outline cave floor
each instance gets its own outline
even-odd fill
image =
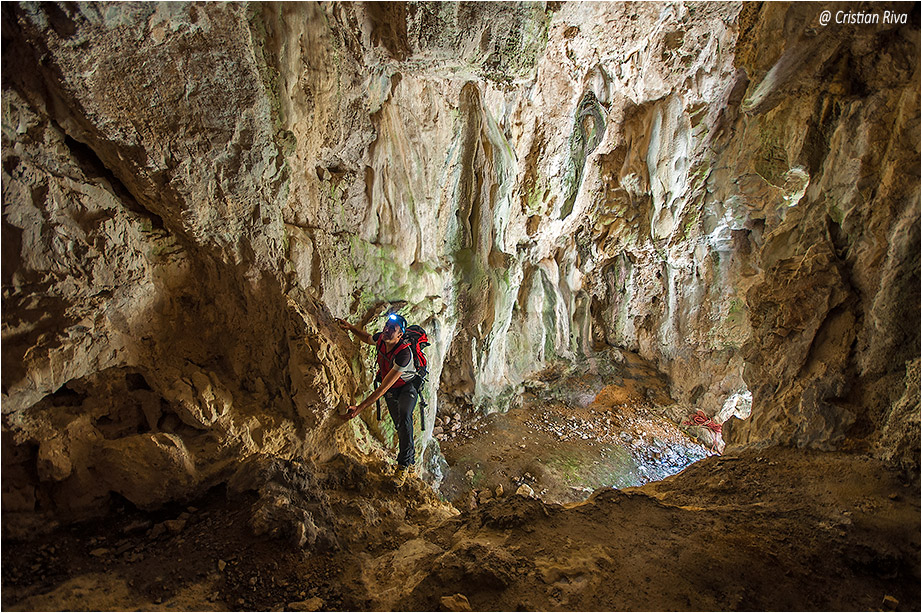
[[[864,455],[771,448],[710,457],[665,480],[623,490],[601,488],[582,504],[560,505],[508,494],[461,513],[447,507],[417,478],[397,491],[376,464],[357,482],[326,492],[335,515],[336,546],[326,551],[299,549],[286,540],[254,535],[250,525],[252,499],[228,499],[221,488],[190,504],[147,513],[126,507],[102,521],[74,525],[25,542],[4,540],[2,554],[2,607],[11,610],[464,610],[466,602],[475,610],[919,610],[920,511],[918,482],[906,483],[900,474]]]
[[[570,503],[585,500],[596,488],[638,486],[676,474],[695,461],[714,454],[723,441],[715,434],[708,447],[700,443],[664,414],[668,407],[676,407],[668,395],[668,381],[648,362],[629,352],[619,352],[620,359],[612,372],[564,377],[553,371],[529,383],[519,405],[506,412],[465,418],[442,416],[436,423],[445,431],[438,434],[440,449],[449,467],[440,485],[440,493],[458,508],[466,509],[500,492],[514,492],[524,484],[546,503]]]
[[[555,400],[530,399],[523,406],[481,417],[465,425],[456,435],[439,444],[449,466],[439,491],[458,508],[469,508],[475,495],[481,502],[497,492],[514,492],[524,484],[545,502],[566,503],[583,501],[598,487],[632,487],[665,478],[682,470],[690,464],[715,453],[691,438],[672,422],[660,415],[653,404],[632,400],[614,405],[599,402],[586,406]]]

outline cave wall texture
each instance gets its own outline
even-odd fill
[[[910,16],[906,25],[820,26],[815,4],[583,3],[61,4],[22,2],[2,6],[3,509],[6,517],[28,522],[101,513],[114,493],[147,508],[223,481],[240,458],[256,453],[319,458],[369,448],[374,418],[343,423],[336,413],[369,387],[369,357],[332,322],[335,316],[376,327],[384,310],[394,307],[431,331],[430,405],[500,410],[513,402],[524,378],[550,363],[596,365],[597,351],[610,345],[641,353],[669,376],[676,405],[701,408],[724,424],[727,442],[868,450],[917,471],[919,447],[919,158],[919,5],[893,5]]]

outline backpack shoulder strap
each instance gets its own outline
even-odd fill
[[[390,363],[393,364],[394,358],[399,352],[408,347],[413,347],[410,343],[403,341],[397,344],[394,349],[388,352],[383,340],[380,339],[377,346],[378,350],[378,354]]]

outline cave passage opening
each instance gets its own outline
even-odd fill
[[[433,433],[445,462],[440,473],[439,494],[462,510],[514,492],[559,504],[581,502],[601,487],[624,489],[664,479],[711,455],[718,454],[724,445],[717,424],[695,422],[693,408],[673,401],[668,394],[669,385],[665,377],[638,355],[627,352],[616,352],[620,361],[612,371],[601,374],[550,366],[525,382],[524,390],[507,410],[484,414],[453,408],[440,408]]]

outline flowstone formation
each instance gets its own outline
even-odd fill
[[[427,427],[417,436],[426,478],[435,479],[440,452],[431,435],[436,412],[501,412],[520,401],[526,379],[549,365],[604,374],[606,347],[635,351],[669,377],[669,415],[703,412],[723,427],[730,447],[774,445],[870,453],[919,479],[919,6],[892,4],[903,23],[821,26],[816,5],[712,3],[243,3],[19,3],[2,7],[3,65],[3,530],[10,537],[101,514],[125,501],[142,510],[191,499],[230,480],[252,456],[293,463],[379,455],[390,425],[370,415],[345,423],[338,414],[371,386],[372,357],[333,323],[334,316],[374,328],[383,312],[398,309],[430,335]],[[281,493],[265,506],[303,544],[333,541]],[[435,585],[446,585],[480,555],[471,547],[460,559],[446,558]],[[504,556],[498,554],[499,584],[512,584]]]

